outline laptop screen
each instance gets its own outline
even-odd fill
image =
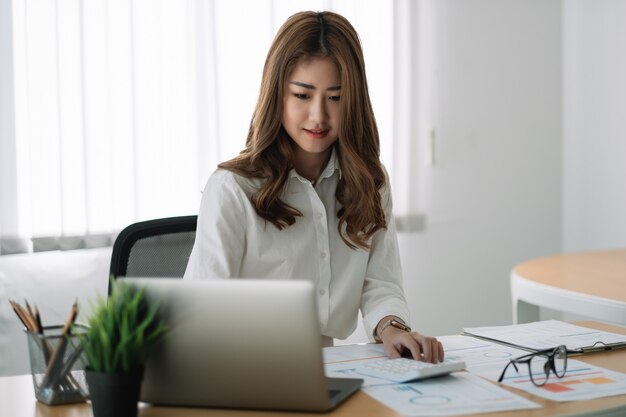
[[[324,374],[318,319],[314,294],[314,284],[301,280],[235,279],[225,280],[183,280],[176,278],[125,278],[122,282],[145,289],[148,301],[159,303],[160,313],[170,328],[169,336],[150,356],[147,362],[141,397],[142,401],[158,404],[171,405],[241,408],[308,410],[327,410],[334,406],[329,397],[327,378]]]

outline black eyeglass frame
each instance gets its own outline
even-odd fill
[[[521,364],[526,363],[528,366],[530,380],[532,381],[534,385],[540,387],[546,384],[549,378],[550,372],[551,370],[557,378],[563,378],[567,369],[567,349],[565,345],[561,345],[554,348],[536,351],[529,354],[518,357],[509,361],[503,370],[498,380],[499,383],[502,382],[506,372],[510,365],[512,365],[518,373],[519,371],[516,364]],[[542,366],[546,376],[544,380],[539,382],[535,381],[531,367],[531,360],[537,356],[546,356],[546,363]],[[557,371],[554,358],[558,355],[562,355],[564,362],[562,371]]]

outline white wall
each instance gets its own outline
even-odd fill
[[[626,2],[618,0],[575,1],[564,1],[564,25],[563,30],[564,52],[564,150],[564,241],[564,251],[578,251],[622,247],[626,247],[626,122]]]
[[[626,2],[615,0],[530,1],[522,0],[421,1],[432,9],[434,18],[433,106],[432,128],[436,131],[435,164],[427,173],[429,190],[426,228],[423,232],[400,235],[406,289],[416,329],[435,335],[455,333],[465,326],[511,323],[509,272],[518,262],[553,253],[626,247],[626,123],[626,55],[624,51]],[[543,309],[542,318],[579,319]]]
[[[399,236],[405,273],[405,287],[411,308],[413,326],[423,332],[436,335],[457,333],[465,326],[508,324],[512,321],[508,274],[516,264],[531,258],[561,251],[562,220],[561,41],[561,2],[538,0],[436,0],[424,5],[432,8],[434,23],[433,99],[432,120],[427,121],[436,132],[435,163],[424,175],[429,176],[429,193],[425,231]]]

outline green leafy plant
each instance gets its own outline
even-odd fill
[[[99,297],[88,320],[88,330],[80,336],[82,346],[85,354],[87,369],[97,372],[113,373],[120,372],[128,372],[144,364],[150,350],[165,338],[168,331],[167,327],[158,316],[158,304],[151,304],[147,302],[143,289],[135,289],[121,282],[111,279],[111,293],[107,300],[103,297]]]

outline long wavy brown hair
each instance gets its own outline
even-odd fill
[[[368,240],[378,230],[386,227],[380,192],[385,183],[385,174],[379,159],[380,149],[378,131],[369,96],[362,50],[357,33],[348,20],[337,13],[327,12],[301,12],[290,16],[279,30],[271,46],[265,61],[259,97],[251,122],[245,148],[238,156],[218,166],[244,176],[264,179],[263,184],[253,196],[252,201],[258,215],[282,229],[295,223],[297,217],[303,215],[298,210],[284,202],[280,198],[293,165],[292,141],[282,126],[283,98],[284,84],[300,59],[310,57],[326,57],[334,61],[339,70],[341,82],[341,117],[338,139],[335,145],[342,169],[342,175],[337,188],[336,197],[342,207],[338,213],[339,222],[338,228],[343,241],[353,249],[357,247],[369,248]]]

